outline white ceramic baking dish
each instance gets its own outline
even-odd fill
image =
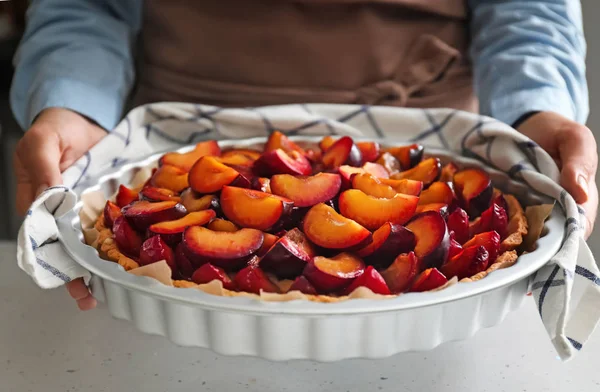
[[[214,296],[195,289],[184,289],[165,286],[150,278],[128,274],[118,264],[102,260],[94,248],[84,243],[78,212],[83,205],[80,200],[74,209],[58,221],[61,243],[73,259],[92,273],[91,287],[94,295],[105,303],[113,317],[132,321],[138,329],[146,333],[166,336],[177,345],[209,348],[224,355],[250,355],[272,360],[307,359],[321,361],[334,361],[352,358],[382,358],[401,352],[429,350],[445,342],[468,338],[482,328],[493,326],[501,322],[507,313],[519,307],[528,290],[529,278],[557,252],[563,240],[565,219],[561,212],[555,210],[547,221],[545,235],[539,239],[537,249],[520,257],[515,266],[493,272],[480,281],[456,284],[438,292],[404,294],[390,300],[353,299],[336,303],[317,303],[308,301],[268,302],[250,298]],[[489,171],[495,186],[518,197],[524,205],[550,202],[521,183],[513,181],[505,174],[484,166],[478,161],[450,154],[444,151],[426,148],[426,155],[438,156],[443,162],[453,161],[460,166],[480,166]],[[120,183],[128,184],[140,168],[154,166],[162,154],[158,153],[140,161],[127,164],[117,170],[89,181],[79,192],[79,196],[100,190],[107,198],[114,193]],[[220,141],[222,147],[261,147],[265,138]],[[320,139],[304,137],[293,140],[310,142]]]

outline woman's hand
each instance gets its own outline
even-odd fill
[[[586,212],[587,225],[585,237],[588,238],[593,229],[598,207],[598,191],[595,179],[598,161],[597,145],[594,137],[590,129],[583,125],[570,120],[558,114],[551,112],[540,112],[530,117],[518,127],[519,131],[534,141],[550,154],[556,162],[561,172],[560,183],[575,199],[577,203],[582,205]]]
[[[61,173],[70,166],[101,139],[106,135],[106,131],[75,112],[60,108],[51,108],[43,111],[22,138],[17,145],[14,157],[14,164],[17,181],[17,209],[20,214],[24,214],[37,196],[47,188],[62,183]],[[87,310],[96,307],[96,302],[81,278],[67,284],[67,288],[72,297],[76,299],[80,309]]]

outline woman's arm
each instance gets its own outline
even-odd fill
[[[598,159],[596,143],[593,133],[584,125],[589,113],[587,83],[585,77],[585,58],[586,46],[582,30],[581,3],[575,0],[469,0],[472,13],[471,31],[472,41],[472,56],[475,68],[475,83],[482,113],[490,115],[516,127],[519,131],[533,140],[553,157],[561,170],[560,183],[584,209],[586,220],[586,237],[590,235],[594,225],[598,204],[598,189],[595,181]],[[538,112],[527,118],[527,113]]]
[[[27,27],[14,60],[16,70],[11,91],[11,106],[17,120],[23,129],[27,129],[42,110],[52,107],[66,108],[79,113],[93,120],[106,129],[112,129],[119,119],[134,80],[133,48],[140,25],[142,0],[34,0],[27,13]]]
[[[585,76],[585,61],[586,45],[582,29],[581,4],[575,0],[468,0],[471,11],[471,56],[473,60],[475,73],[475,88],[480,101],[481,112],[512,124],[525,113],[533,111],[553,111],[580,123],[585,123],[589,112],[587,84]]]

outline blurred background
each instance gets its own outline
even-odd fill
[[[0,239],[16,238],[20,220],[14,213],[14,178],[12,174],[12,155],[15,143],[22,132],[13,119],[9,108],[8,95],[12,73],[11,60],[18,43],[24,24],[24,16],[27,5],[27,0],[18,0],[16,1],[0,1]]]
[[[12,155],[16,143],[22,134],[22,130],[16,124],[10,111],[8,100],[8,95],[12,73],[11,60],[19,40],[24,24],[24,17],[28,0],[14,0],[4,1],[0,0],[0,239],[15,239],[21,221],[14,212],[15,208],[14,178],[12,172]],[[597,21],[597,17],[600,13],[600,0],[582,0],[585,33],[588,43],[588,54],[587,69],[590,92],[591,113],[587,124],[594,132],[597,138],[600,138],[600,73],[594,71],[600,69],[600,25]],[[600,227],[599,223],[589,242],[595,254],[600,256]]]

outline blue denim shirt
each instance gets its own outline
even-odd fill
[[[142,0],[33,0],[28,13],[28,24],[22,41],[14,60],[16,71],[11,92],[11,106],[19,123],[25,130],[42,110],[49,107],[65,107],[78,112],[94,120],[106,129],[112,129],[121,118],[124,105],[134,81],[133,47],[141,25]],[[469,0],[471,33],[471,56],[474,66],[475,89],[480,101],[481,112],[511,124],[527,111],[554,111],[582,123],[587,119],[589,108],[585,68],[586,45],[582,30],[581,3],[575,0]]]

